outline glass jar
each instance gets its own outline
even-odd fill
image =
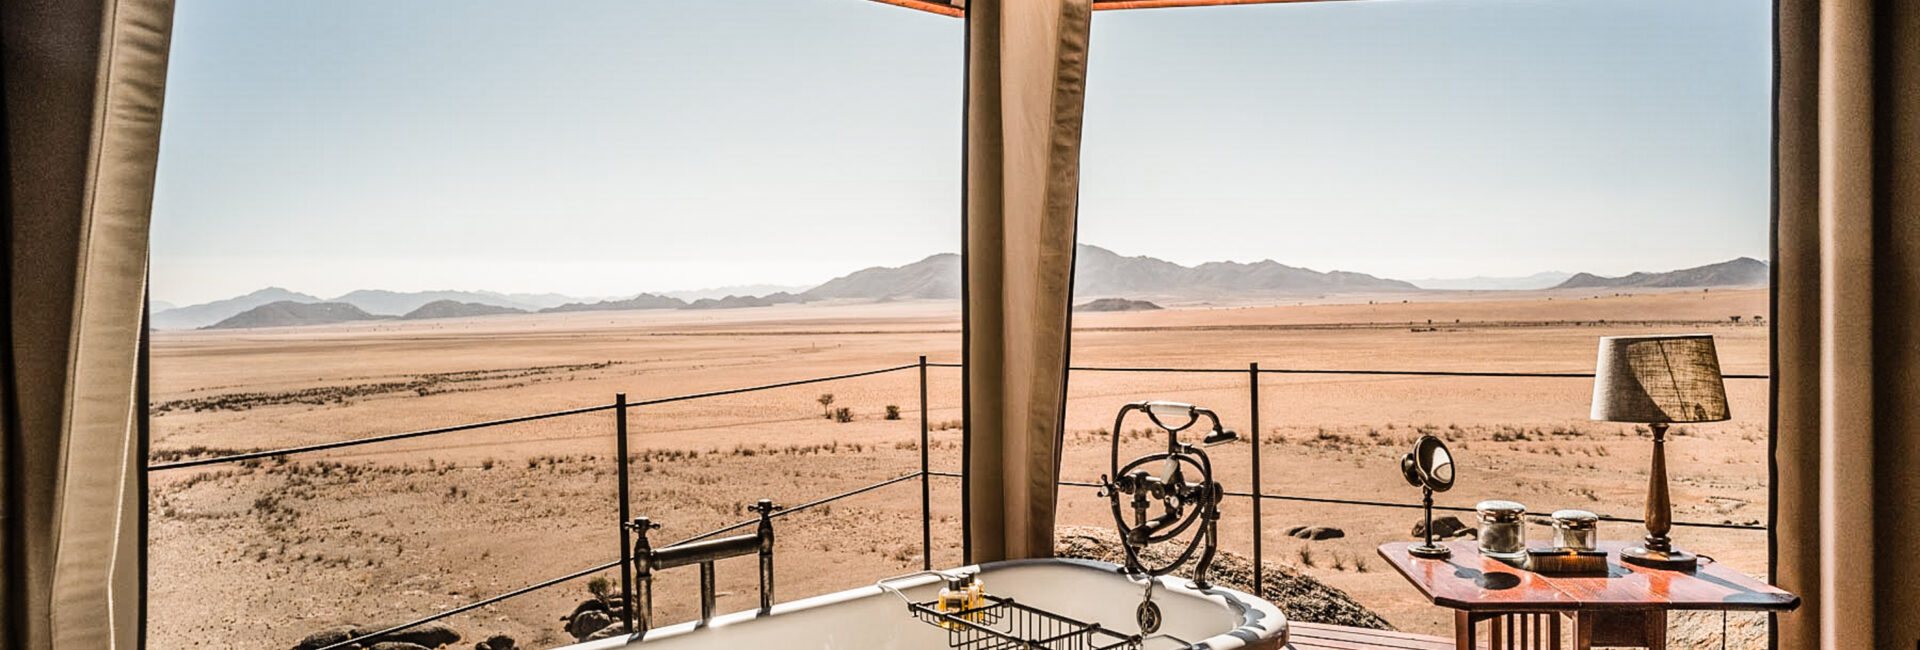
[[[1597,515],[1588,511],[1574,509],[1558,510],[1552,514],[1554,533],[1554,544],[1556,548],[1591,551],[1597,549]]]
[[[1524,504],[1502,500],[1481,501],[1476,507],[1479,522],[1478,541],[1480,552],[1484,555],[1498,559],[1515,560],[1525,557],[1524,516],[1526,512]]]

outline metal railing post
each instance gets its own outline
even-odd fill
[[[928,403],[928,372],[927,357],[921,354],[919,361],[920,461],[921,497],[923,533],[923,570],[931,570],[930,474]]]
[[[1264,532],[1262,511],[1263,491],[1261,480],[1259,374],[1258,362],[1251,362],[1248,369],[1249,377],[1250,429],[1248,439],[1250,444],[1252,492],[1255,496],[1252,500],[1253,542],[1253,563],[1254,595],[1261,598],[1264,588],[1263,545],[1262,540]]]
[[[630,479],[630,462],[628,438],[627,403],[626,393],[618,393],[615,400],[618,492],[619,521],[621,525],[620,578],[622,597],[622,624],[629,630],[633,630],[633,592],[631,582],[632,559],[631,550],[632,545],[631,532],[625,524],[631,520]]]

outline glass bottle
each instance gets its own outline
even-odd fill
[[[1480,525],[1478,533],[1478,544],[1481,554],[1497,559],[1513,560],[1525,557],[1524,516],[1526,512],[1524,505],[1516,502],[1500,500],[1491,500],[1478,503],[1476,509]]]
[[[1597,546],[1597,527],[1598,517],[1592,512],[1574,509],[1557,510],[1552,514],[1554,533],[1554,547],[1559,548],[1577,550],[1595,550]]]
[[[973,585],[969,576],[947,578],[945,587],[938,593],[936,608],[939,613],[947,615],[954,615],[969,609],[973,591]],[[950,618],[943,618],[940,622],[941,627],[956,630],[965,629],[964,625]]]

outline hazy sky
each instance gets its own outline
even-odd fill
[[[959,247],[961,21],[859,0],[671,0],[550,3],[356,0],[183,0],[177,10],[153,229],[155,298],[198,303],[274,284],[327,297],[357,288],[533,290],[604,296],[749,283],[810,284],[865,266],[900,264]],[[1261,259],[1404,278],[1666,269],[1767,253],[1769,4],[1762,0],[1381,0],[1098,13],[1094,24],[1083,161],[1081,242],[1184,262]]]

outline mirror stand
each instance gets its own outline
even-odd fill
[[[1451,549],[1435,543],[1434,539],[1432,521],[1433,489],[1423,487],[1423,503],[1425,515],[1425,544],[1409,547],[1408,553],[1415,557],[1429,559],[1439,559],[1451,557]]]

